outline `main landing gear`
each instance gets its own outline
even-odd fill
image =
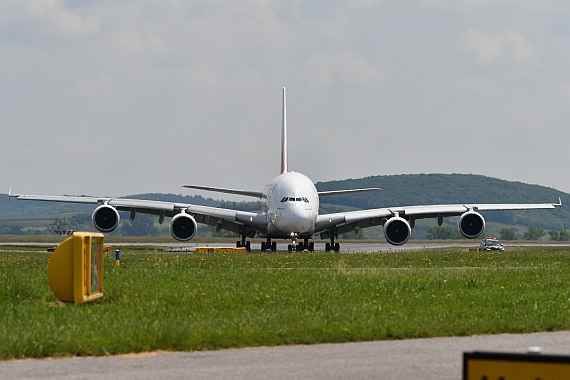
[[[251,246],[250,241],[245,241],[245,239],[241,240],[243,241],[237,241],[236,244],[236,248],[245,247],[247,252],[250,252],[251,250]]]
[[[325,245],[325,252],[329,252],[333,251],[337,253],[340,251],[340,245],[337,241],[337,243],[334,242],[334,237],[335,236],[331,237],[331,241],[329,244],[328,241]]]
[[[329,252],[333,251],[338,253],[340,250],[340,245],[339,243],[335,243],[335,238],[339,237],[338,236],[338,232],[335,227],[335,229],[331,229],[327,230],[323,233],[321,233],[321,238],[327,237],[330,239],[330,243],[326,243],[325,246],[325,252]]]
[[[261,251],[271,250],[271,252],[275,252],[277,250],[277,246],[276,242],[271,242],[271,239],[268,238],[266,242],[262,242],[261,245]]]
[[[253,238],[255,235],[255,231],[250,228],[246,228],[244,225],[240,230],[241,241],[238,240],[236,243],[236,248],[245,247],[247,252],[251,252],[251,245],[250,241],[246,241],[247,238]]]

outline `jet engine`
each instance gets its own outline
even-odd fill
[[[387,242],[393,245],[402,245],[406,243],[411,235],[411,227],[409,223],[403,218],[398,216],[394,216],[386,221],[383,226],[385,238]]]
[[[485,228],[485,221],[483,217],[480,213],[471,210],[462,214],[458,222],[458,227],[460,232],[464,237],[469,238],[476,238],[482,234]]]
[[[92,215],[92,222],[94,227],[99,231],[104,233],[111,232],[118,226],[120,219],[119,212],[113,207],[106,204],[100,206],[95,209]]]
[[[175,239],[179,241],[186,241],[190,240],[194,237],[197,230],[197,224],[195,219],[191,215],[184,213],[179,213],[173,217],[170,224],[170,228],[171,236]]]

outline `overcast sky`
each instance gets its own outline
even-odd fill
[[[4,0],[0,2],[0,192],[52,194],[123,195],[150,192],[193,194],[183,184],[207,185],[260,191],[280,168],[281,87],[288,87],[289,169],[307,174],[314,182],[378,175],[428,173],[470,173],[547,186],[570,193],[570,2],[561,0],[417,0],[165,1]]]

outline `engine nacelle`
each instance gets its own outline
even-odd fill
[[[389,219],[385,222],[383,226],[385,238],[387,242],[393,245],[402,245],[407,242],[411,235],[411,226],[403,217],[396,216]]]
[[[469,211],[462,214],[458,222],[458,227],[460,232],[464,237],[469,238],[476,238],[480,236],[483,232],[485,228],[485,221],[482,215],[475,211]]]
[[[195,219],[190,215],[185,213],[179,213],[173,217],[170,224],[170,228],[171,236],[175,239],[179,241],[186,241],[190,240],[195,236],[197,229],[197,223]]]
[[[92,222],[94,227],[99,231],[104,233],[111,232],[116,229],[120,221],[120,217],[118,211],[113,207],[105,204],[100,206],[95,209],[92,215]]]

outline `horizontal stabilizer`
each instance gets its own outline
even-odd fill
[[[382,190],[379,188],[363,188],[361,189],[337,190],[333,191],[319,191],[318,194],[320,196],[327,196],[342,195],[354,193],[364,192],[377,191]]]
[[[243,190],[230,189],[222,188],[210,187],[200,186],[186,185],[182,187],[200,190],[210,191],[223,193],[240,195],[258,198],[263,198],[263,193],[259,192]]]

